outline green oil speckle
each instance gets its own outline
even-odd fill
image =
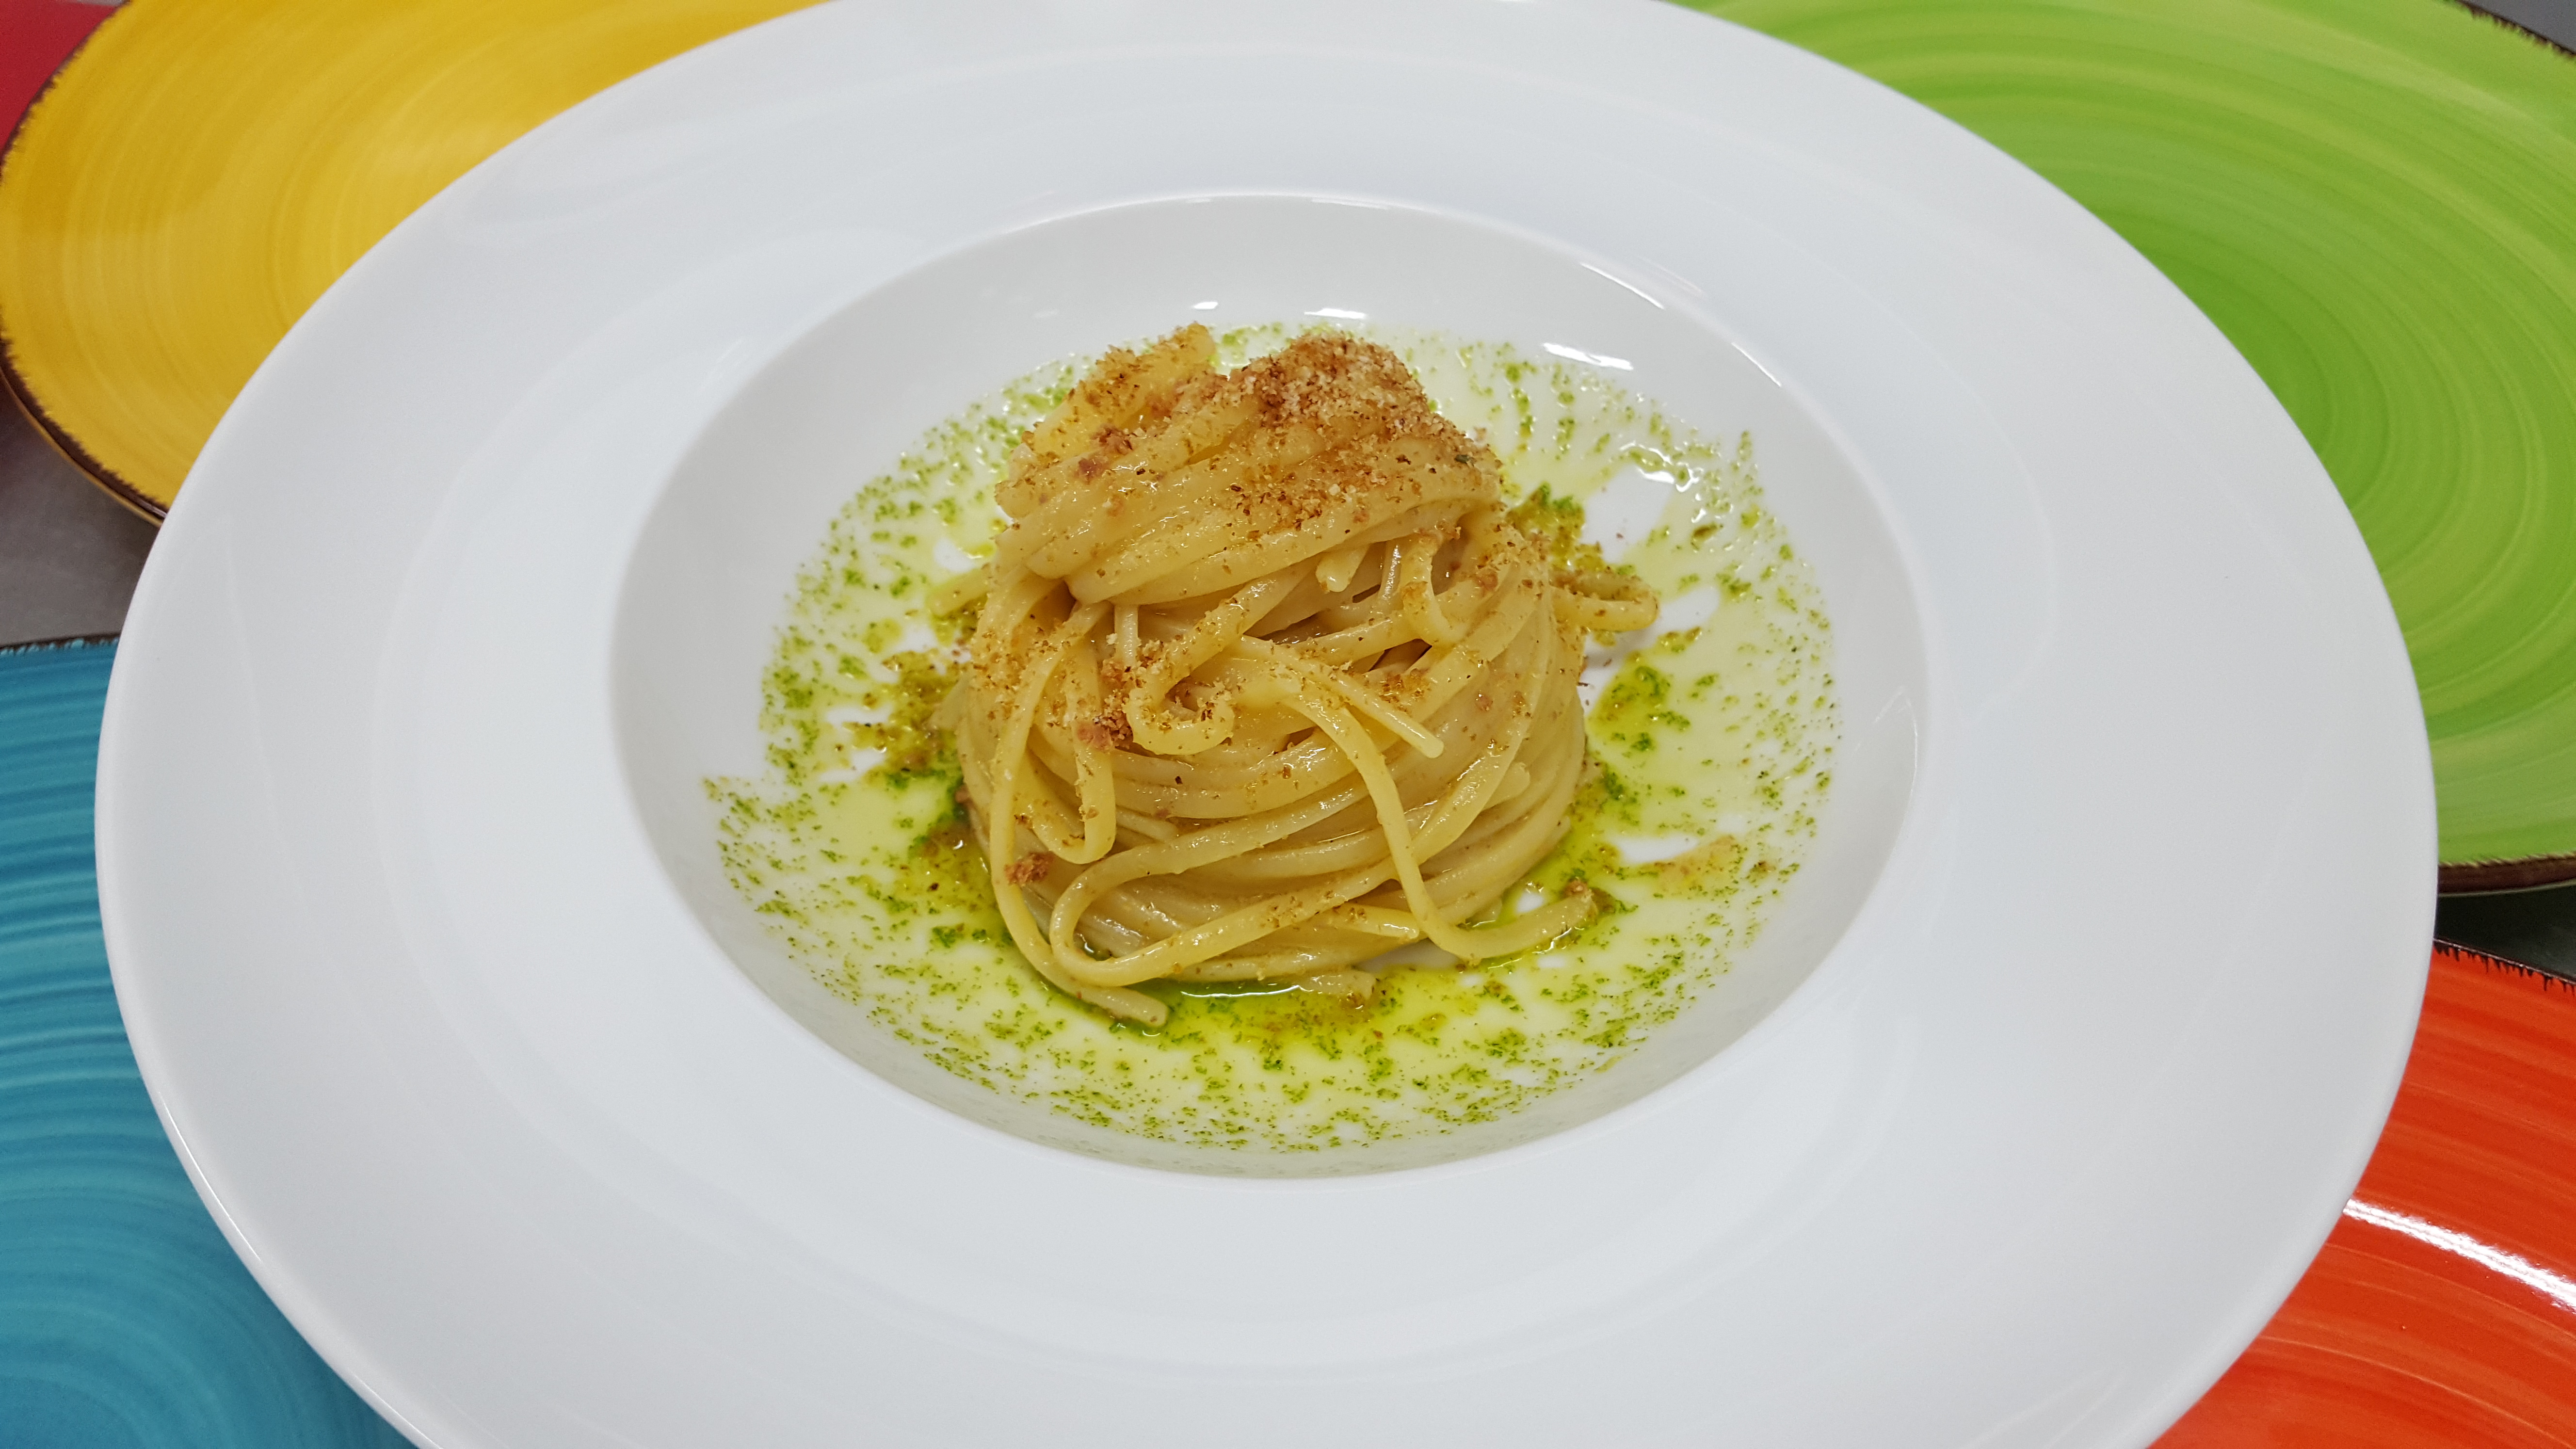
[[[1059,401],[1078,373],[1071,361],[1022,379],[935,429],[890,471],[858,488],[797,580],[762,693],[768,768],[760,778],[707,781],[728,877],[801,963],[890,1035],[955,1076],[1105,1128],[1170,1142],[1282,1152],[1389,1141],[1491,1120],[1604,1070],[1714,987],[1798,868],[1828,785],[1837,718],[1820,593],[1761,499],[1749,436],[1721,447],[1583,367],[1427,333],[1370,332],[1405,358],[1449,417],[1497,448],[1523,524],[1578,547],[1585,501],[1615,479],[1668,492],[1659,522],[1617,559],[1663,597],[1667,620],[1656,638],[1595,641],[1590,743],[1598,768],[1577,799],[1571,835],[1502,906],[1504,916],[1584,881],[1603,908],[1582,930],[1523,956],[1460,969],[1390,967],[1375,1001],[1361,1006],[1264,983],[1146,985],[1173,1008],[1159,1031],[1116,1022],[1044,986],[1012,949],[956,804],[957,763],[923,721],[957,663],[961,620],[940,615],[938,587],[987,549],[1000,518],[990,494],[1021,431]],[[1220,363],[1233,367],[1288,340],[1289,328],[1265,326],[1221,338]]]

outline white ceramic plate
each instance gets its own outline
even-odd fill
[[[2015,164],[1914,105],[1789,48],[1659,5],[829,5],[692,52],[546,125],[443,194],[357,266],[282,343],[207,446],[129,615],[101,747],[101,906],[129,1032],[180,1155],[244,1259],[330,1362],[422,1443],[2144,1443],[2215,1377],[2297,1278],[2357,1176],[2403,1068],[2429,941],[2435,840],[2426,744],[2398,632],[2357,535],[2297,432],[2218,333],[2112,233]],[[1622,1086],[1439,1164],[1327,1178],[1212,1176],[977,1108],[869,1052],[730,911],[687,787],[746,758],[765,631],[837,497],[926,425],[1039,361],[1166,328],[1211,298],[1230,321],[1329,308],[1633,361],[1633,385],[1710,430],[1755,424],[1773,500],[1816,562],[1836,623],[1849,756],[1817,852],[1764,951]]]

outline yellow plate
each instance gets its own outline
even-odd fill
[[[89,37],[23,119],[0,169],[0,323],[9,386],[57,444],[133,508],[157,518],[167,509],[213,425],[286,329],[366,249],[430,196],[517,136],[595,92],[698,44],[808,4],[811,0],[131,0]]]

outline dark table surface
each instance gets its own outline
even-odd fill
[[[157,528],[125,508],[60,455],[13,403],[0,398],[0,648],[34,641],[111,634],[121,629],[127,603]]]

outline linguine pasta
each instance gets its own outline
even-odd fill
[[[1410,371],[1385,347],[1338,334],[1312,334],[1230,373],[1217,371],[1209,333],[1193,325],[1142,352],[1112,351],[1020,443],[995,494],[1008,520],[988,561],[945,606],[980,602],[963,673],[935,721],[953,733],[972,828],[1012,941],[1048,982],[1121,1018],[1160,1025],[1167,1008],[1138,982],[1266,980],[1364,999],[1378,980],[1362,963],[1412,941],[1473,961],[1529,950],[1582,924],[1594,907],[1583,883],[1505,921],[1477,924],[1560,840],[1588,764],[1577,680],[1588,635],[1651,626],[1656,596],[1632,576],[1570,567],[1506,508],[1495,454],[1439,415]]]

